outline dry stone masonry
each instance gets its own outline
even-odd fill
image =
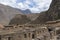
[[[50,21],[45,23],[46,24],[39,25],[41,24],[31,25],[33,24],[25,25],[12,25],[4,26],[0,26],[1,27],[0,32],[0,40],[60,40],[60,26],[59,28],[60,25],[57,24],[60,24],[60,21],[58,20],[54,21]]]

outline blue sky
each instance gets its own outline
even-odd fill
[[[1,3],[5,5],[8,5],[12,7],[17,8],[24,10],[28,9],[32,11],[30,12],[37,13],[41,12],[47,10],[48,10],[49,7],[52,0],[0,0],[0,4]]]

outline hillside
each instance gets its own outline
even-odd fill
[[[31,13],[30,10],[21,10],[16,8],[12,8],[12,7],[6,5],[0,4],[0,24],[7,25],[8,25],[10,21],[16,14],[21,14],[19,15]],[[25,12],[25,13],[24,14],[24,12]]]
[[[45,22],[49,20],[46,19],[48,19],[46,14],[47,13],[44,12],[40,13],[36,19],[30,22],[30,24],[40,24]]]
[[[60,19],[60,0],[52,0],[52,2],[49,9],[46,13],[48,16],[49,20],[55,20]]]
[[[33,13],[31,14],[26,14],[27,18],[28,18],[32,21],[36,19],[38,16],[39,18],[39,13]]]
[[[60,19],[60,0],[52,0],[52,2],[48,11],[40,13],[39,16],[40,17],[38,17],[33,21],[30,22],[30,24],[39,24],[44,23],[48,21],[52,21]]]
[[[26,15],[16,14],[14,18],[11,19],[9,25],[18,25],[18,24],[22,25],[27,23],[31,21],[29,18],[28,19]]]
[[[13,18],[15,14],[21,14],[23,13],[19,11],[14,8],[7,6],[0,4],[0,24],[7,25],[8,25],[9,21]]]
[[[22,12],[24,14],[32,14],[32,12],[28,9],[24,10],[18,9],[17,10]]]
[[[32,13],[29,14],[28,12],[25,14],[21,11],[15,8],[9,7],[10,6],[1,5],[0,3],[0,24],[11,24],[9,25],[15,24],[13,25],[18,24],[40,24],[44,23],[48,21],[52,21],[55,20],[60,19],[60,1],[58,0],[52,0],[52,2],[49,9],[47,10],[49,11],[42,12],[38,14],[39,13],[31,14]],[[30,12],[29,9],[28,11]],[[27,15],[27,13],[28,13],[28,14]]]

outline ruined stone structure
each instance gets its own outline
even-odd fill
[[[44,23],[46,24],[39,25],[41,24],[31,25],[32,24],[28,25],[18,25],[10,26],[12,25],[7,26],[3,26],[3,27],[0,26],[1,27],[0,32],[0,40],[60,40],[60,27],[59,23],[60,25],[60,20],[55,20],[57,21],[51,21]]]
[[[48,31],[47,27],[41,26],[43,27],[37,26],[29,26],[31,25],[27,26],[26,25],[24,26],[20,26],[22,25],[18,26],[4,26],[4,28],[0,29],[0,40],[50,40],[50,35]]]
[[[46,22],[46,24],[48,28],[50,35],[50,39],[55,40],[60,40],[60,20],[55,20],[57,21],[52,21]]]
[[[0,25],[0,40],[60,40],[60,20],[56,20],[56,21],[48,21],[48,22],[46,22],[45,24],[34,24],[33,26],[32,24],[28,24],[28,25],[8,25],[8,26]],[[54,20],[57,19],[57,16],[58,16],[58,18],[60,18],[60,4],[59,4],[60,3],[60,0],[54,0],[52,1],[52,5],[50,6],[50,9],[47,11],[47,13],[51,13],[51,14],[48,14],[49,19],[51,19]],[[57,9],[56,11],[55,9]],[[56,5],[56,6],[55,6]],[[59,5],[59,6],[58,5]],[[53,12],[52,11],[53,11]],[[58,15],[59,15],[59,16]]]

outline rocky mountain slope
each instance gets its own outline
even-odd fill
[[[60,19],[60,0],[52,0],[52,2],[48,11],[44,12],[39,14],[39,18],[38,16],[34,21],[30,22],[30,24],[39,24],[44,23],[48,21],[52,21]]]
[[[60,19],[60,0],[52,0],[52,1],[51,5],[49,9],[46,13],[48,16],[50,21],[51,18],[51,20],[55,20]]]
[[[29,18],[28,19],[26,15],[24,15],[16,14],[14,18],[11,19],[9,25],[18,25],[18,24],[22,25],[27,23],[31,21]]]
[[[24,10],[18,9],[17,10],[22,12],[24,14],[32,14],[32,12],[28,9]]]
[[[21,25],[28,24],[32,21],[36,19],[39,15],[40,14],[22,14],[24,15],[20,14],[16,14],[10,21],[9,25],[15,25],[20,24]]]
[[[0,21],[1,19],[0,23],[3,24],[11,24],[9,25],[16,24],[27,24],[25,23],[30,24],[39,24],[44,23],[48,21],[52,21],[55,20],[60,19],[60,0],[52,0],[52,2],[48,11],[43,12],[38,14],[37,13],[35,14],[23,14],[21,11],[14,8],[13,8],[6,6],[0,5]]]
[[[15,24],[15,23],[18,24],[19,23],[19,24],[25,24],[25,23],[28,23],[28,21],[30,21],[30,17],[32,21],[32,18],[35,18],[31,16],[31,17],[30,16],[28,17],[27,14],[31,14],[29,10],[25,10],[25,11],[20,10],[15,8],[13,8],[9,6],[7,6],[0,4],[0,24],[3,24],[3,25],[8,25],[8,24]],[[26,12],[24,13],[24,12]],[[27,12],[28,11],[28,12]],[[26,14],[25,13],[26,13]],[[35,15],[35,14],[34,15]],[[32,17],[32,18],[31,18]]]
[[[7,6],[0,4],[0,24],[7,25],[8,25],[8,24],[13,17],[17,14],[21,14],[23,13],[19,11],[14,8]]]
[[[39,13],[33,13],[31,14],[26,14],[27,18],[29,18],[31,21],[37,19],[35,18],[39,17]]]

